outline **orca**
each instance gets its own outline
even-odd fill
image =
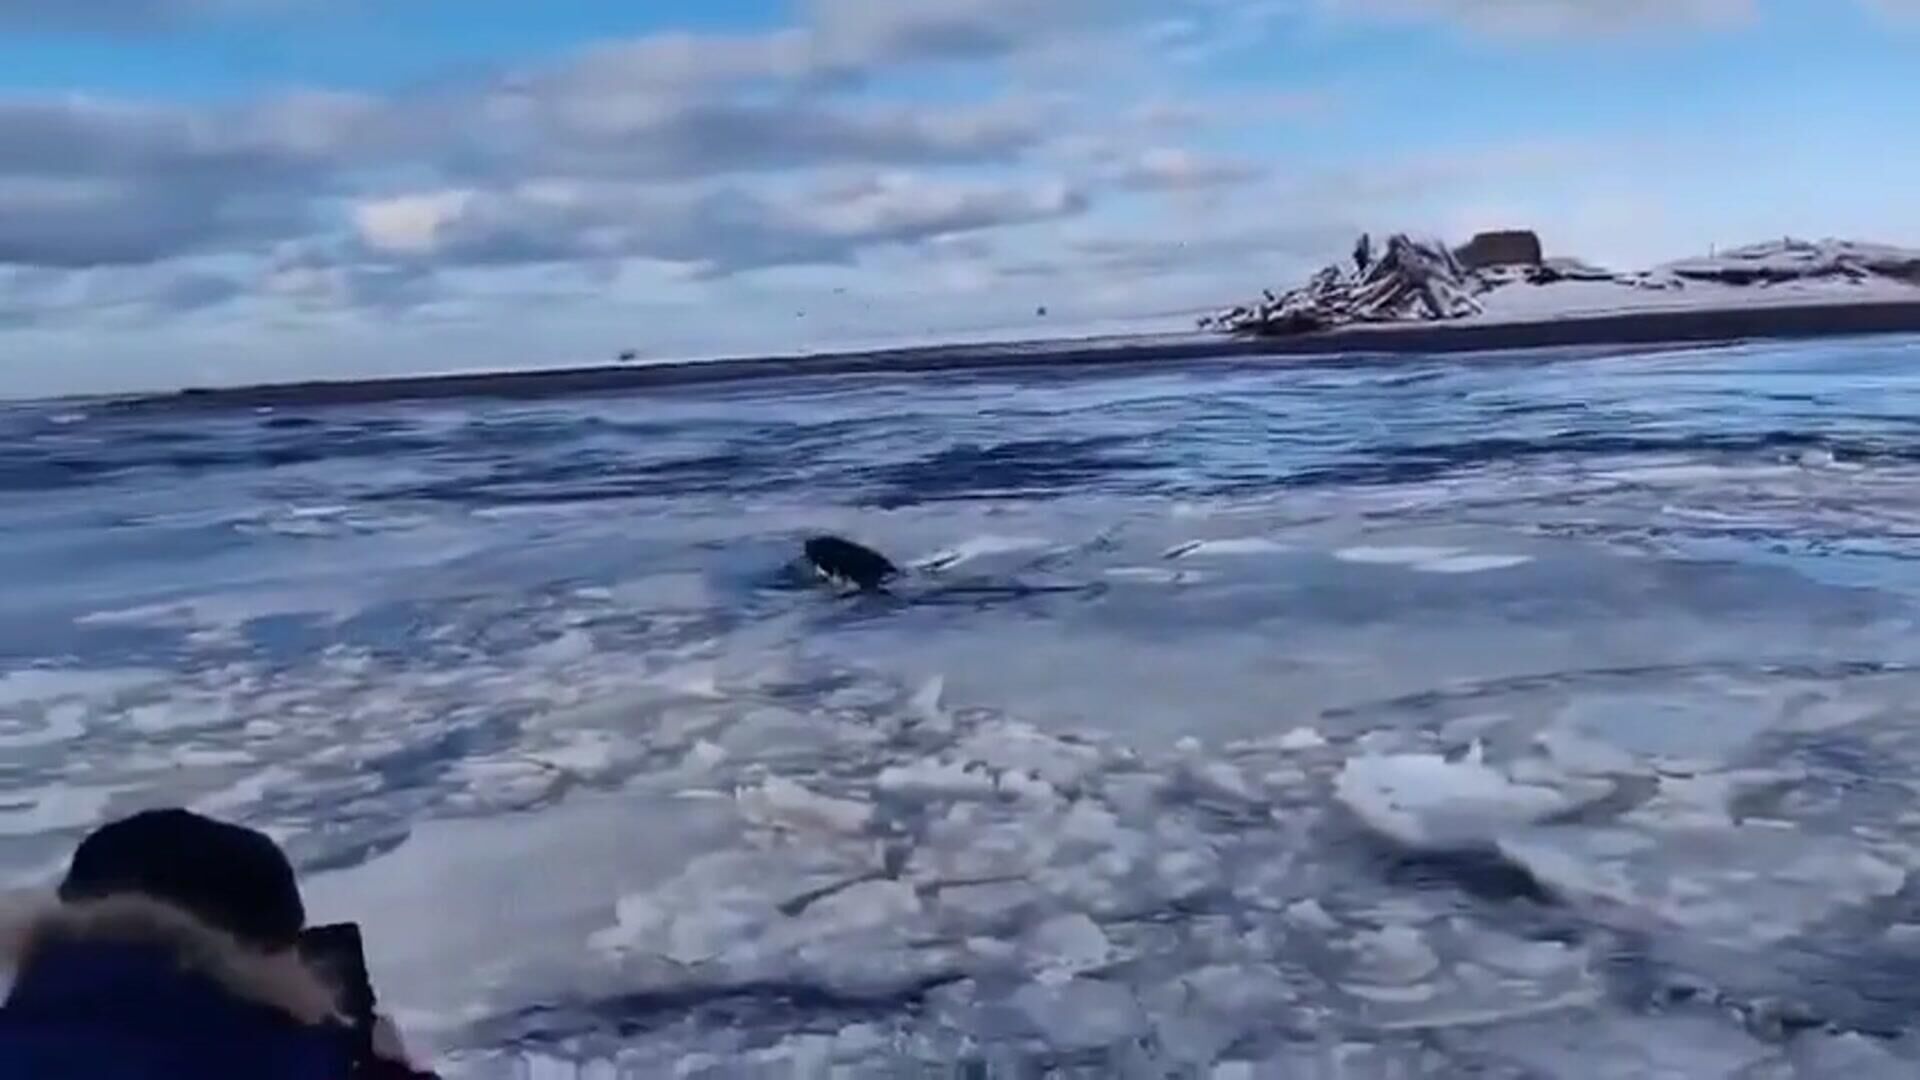
[[[899,575],[901,570],[881,553],[838,536],[824,535],[808,539],[804,545],[804,557],[817,576],[841,587],[867,592],[881,591],[886,583]]]
[[[860,595],[886,597],[915,604],[980,603],[1053,594],[1103,592],[1103,585],[1064,584],[1038,585],[1015,581],[973,578],[943,579],[937,567],[916,566],[912,575],[876,550],[835,535],[819,535],[804,541],[802,558],[791,565],[805,576]],[[903,596],[894,592],[893,587],[911,577],[919,579]]]

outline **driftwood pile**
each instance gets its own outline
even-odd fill
[[[1370,242],[1363,236],[1351,264],[1335,264],[1320,271],[1305,285],[1277,297],[1267,291],[1260,303],[1238,306],[1200,320],[1201,328],[1241,334],[1280,335],[1325,330],[1356,323],[1380,323],[1457,319],[1481,313],[1482,307],[1476,297],[1493,286],[1478,274],[1463,267],[1447,244],[1396,234],[1387,239],[1384,251],[1374,259]]]

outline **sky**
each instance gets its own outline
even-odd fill
[[[1460,240],[1482,227],[1535,227],[1551,252],[1630,269],[1764,238],[1835,236],[1920,246],[1920,0],[369,0],[0,0],[0,398],[603,362],[628,349],[649,360],[1148,328],[1288,284],[1347,251],[1358,233],[1408,230]]]

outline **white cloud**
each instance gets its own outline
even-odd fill
[[[440,245],[448,227],[459,220],[473,202],[473,191],[449,190],[395,196],[364,201],[353,207],[352,218],[360,242],[371,251],[383,254],[406,256],[432,255]]]
[[[1663,26],[1722,28],[1742,24],[1758,15],[1758,0],[1319,0],[1324,7],[1337,14],[1375,17],[1443,20],[1498,35],[1531,36],[1625,32]]]
[[[1113,175],[1114,182],[1123,187],[1147,191],[1193,191],[1250,183],[1266,174],[1265,168],[1251,161],[1208,156],[1180,147],[1156,147],[1131,156]]]
[[[1002,56],[1059,33],[1087,25],[1125,10],[1127,4],[1089,0],[810,0],[807,6],[808,19],[825,54],[864,63],[879,59],[961,59]]]
[[[958,163],[1012,159],[1042,137],[1032,115],[997,106],[924,107],[859,104],[828,98],[802,97],[771,101],[720,95],[578,93],[572,86],[535,86],[488,91],[478,102],[456,105],[451,124],[460,135],[437,151],[452,169],[489,176],[549,173],[667,178],[708,177],[737,172],[772,171],[833,164]],[[419,127],[438,126],[450,121],[422,117]]]
[[[811,331],[838,309],[835,341],[867,335],[866,319],[942,328],[1031,318],[1036,293],[1057,313],[1118,314],[1129,294],[1166,307],[1233,297],[1344,250],[1360,227],[1460,227],[1520,216],[1573,244],[1607,239],[1661,209],[1626,198],[1652,167],[1630,150],[1515,138],[1500,147],[1406,152],[1362,139],[1304,160],[1282,157],[1279,127],[1378,104],[1365,59],[1328,85],[1246,84],[1205,74],[1213,57],[1247,55],[1291,34],[1311,42],[1332,16],[1354,27],[1398,20],[1509,38],[1735,26],[1764,7],[1758,0],[794,0],[792,25],[738,32],[672,32],[594,44],[572,55],[376,96],[301,93],[233,104],[154,104],[75,95],[0,95],[0,325],[89,326],[192,313],[182,324],[282,320],[407,332],[457,318],[496,328],[537,317],[617,327],[638,304],[683,311],[669,340],[691,341],[728,298],[807,298]],[[101,5],[0,0],[0,27],[63,12],[66,27],[134,32],[209,14],[312,0],[101,0]],[[1730,169],[1696,156],[1661,175],[1726,176]],[[1894,15],[1920,0],[1861,0]]]
[[[710,277],[775,266],[849,263],[860,250],[878,245],[910,243],[1077,214],[1086,207],[1085,197],[1059,181],[1012,183],[945,180],[893,171],[827,187],[781,192],[742,187],[666,187],[606,181],[546,181],[487,191],[429,192],[364,203],[354,212],[366,260],[411,260],[431,266],[492,266],[643,259],[682,264]]]
[[[781,217],[797,230],[839,238],[932,239],[998,226],[1073,215],[1086,207],[1086,197],[1061,180],[1022,184],[984,183],[932,179],[920,174],[891,172],[876,175],[790,203],[781,209]]]
[[[248,107],[200,109],[143,105],[76,96],[0,100],[0,264],[69,267],[152,262],[197,251],[247,249],[309,230],[314,200],[329,190],[362,149],[357,140],[373,106],[359,99],[327,95],[298,95]]]

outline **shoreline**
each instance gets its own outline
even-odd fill
[[[472,397],[525,400],[789,378],[1143,365],[1203,360],[1315,357],[1437,355],[1577,347],[1636,347],[1728,345],[1757,341],[1920,333],[1920,299],[1641,310],[1532,320],[1427,322],[1351,326],[1332,331],[1279,337],[1194,334],[948,345],[791,356],[407,376],[351,381],[305,381],[105,397],[104,402],[123,408],[185,407],[222,408],[359,404]]]

